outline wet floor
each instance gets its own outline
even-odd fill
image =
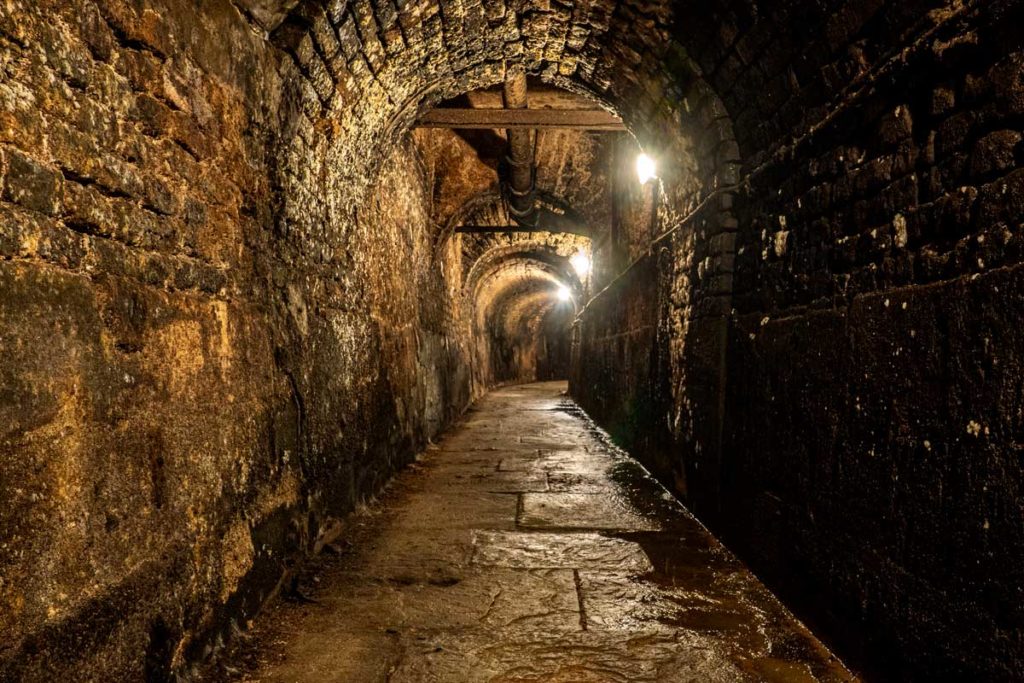
[[[345,534],[304,575],[299,599],[277,601],[222,660],[209,679],[278,682],[405,681],[849,681],[855,678],[731,555],[632,460],[613,448],[564,394],[565,383],[542,383],[496,390],[478,403],[461,425],[395,481],[380,503],[348,520]]]

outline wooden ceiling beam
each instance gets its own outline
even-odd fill
[[[519,109],[463,108],[438,108],[427,112],[416,123],[416,127],[429,128],[470,129],[571,129],[593,131],[624,131],[625,127],[621,119],[601,109]]]

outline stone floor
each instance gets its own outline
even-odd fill
[[[397,478],[381,502],[351,519],[343,536],[303,579],[309,600],[277,601],[207,678],[276,682],[401,681],[844,681],[855,679],[751,574],[634,462],[613,448],[564,394],[564,383],[543,383],[499,389],[480,401],[453,432]]]

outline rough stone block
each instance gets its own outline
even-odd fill
[[[63,178],[61,173],[13,149],[0,150],[0,168],[4,169],[1,198],[37,212],[53,216],[59,214],[62,202]]]
[[[1022,137],[1021,132],[1014,130],[999,130],[984,136],[975,143],[971,156],[970,165],[970,170],[973,176],[984,176],[992,173],[1004,171],[1013,167],[1020,156]]]
[[[635,512],[624,507],[614,499],[602,494],[552,493],[527,493],[522,495],[522,512],[518,521],[520,526],[537,529],[567,529],[571,528],[619,530],[624,531],[655,530],[660,528],[655,520],[646,519]]]

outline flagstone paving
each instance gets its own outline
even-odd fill
[[[344,537],[303,576],[303,600],[278,600],[222,659],[212,677],[279,683],[362,681],[780,681],[850,681],[856,678],[635,461],[611,446],[564,393],[564,382],[500,388],[482,399],[451,434],[396,479],[379,504],[350,518]]]

